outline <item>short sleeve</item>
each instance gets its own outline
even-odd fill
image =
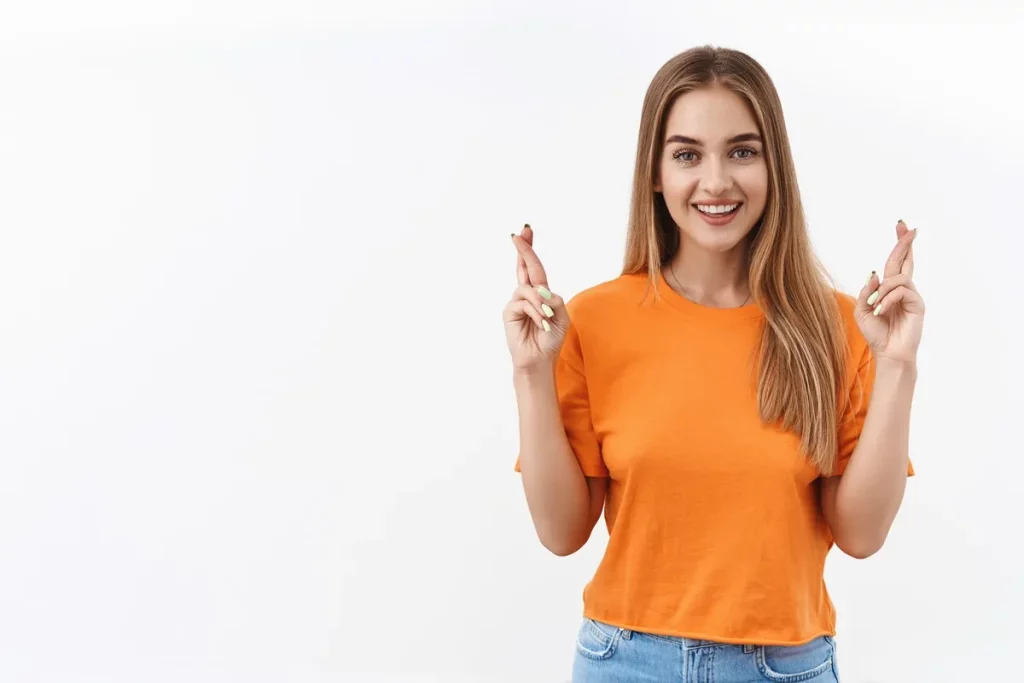
[[[581,344],[577,328],[571,322],[556,365],[555,382],[561,416],[569,444],[585,476],[592,477],[608,477],[609,473],[602,458],[600,442],[593,426],[589,390],[585,372]],[[514,469],[520,471],[518,458]]]
[[[875,378],[875,359],[869,345],[865,344],[857,362],[857,368],[849,383],[849,399],[840,420],[837,447],[837,461],[831,476],[837,476],[843,474],[851,458],[859,440],[867,414]],[[908,461],[907,476],[914,476],[913,464]]]

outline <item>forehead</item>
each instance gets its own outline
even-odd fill
[[[747,132],[759,132],[759,128],[751,108],[743,97],[721,86],[707,87],[683,94],[676,99],[669,110],[666,120],[666,136],[677,134],[698,138],[711,142]]]

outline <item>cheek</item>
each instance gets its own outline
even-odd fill
[[[667,198],[679,198],[691,195],[695,189],[699,178],[696,173],[680,168],[670,161],[661,165],[661,173],[663,193]]]
[[[744,192],[750,200],[764,201],[767,195],[768,185],[768,177],[767,168],[762,165],[758,166],[748,167],[742,175],[740,182]]]

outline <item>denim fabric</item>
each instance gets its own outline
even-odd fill
[[[839,683],[834,640],[829,636],[821,636],[806,644],[793,646],[732,645],[703,640],[649,634],[620,628],[590,619],[584,619],[577,636],[576,653],[573,669],[573,683],[762,683],[766,682],[789,683],[808,681],[815,683]]]

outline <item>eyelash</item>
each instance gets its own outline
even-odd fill
[[[748,161],[756,157],[760,154],[757,150],[747,147],[735,149],[734,152],[743,151],[751,152],[749,156],[739,159],[741,161]],[[673,153],[672,158],[681,163],[691,163],[680,159],[680,155],[685,154],[698,154],[692,150],[683,149]]]

